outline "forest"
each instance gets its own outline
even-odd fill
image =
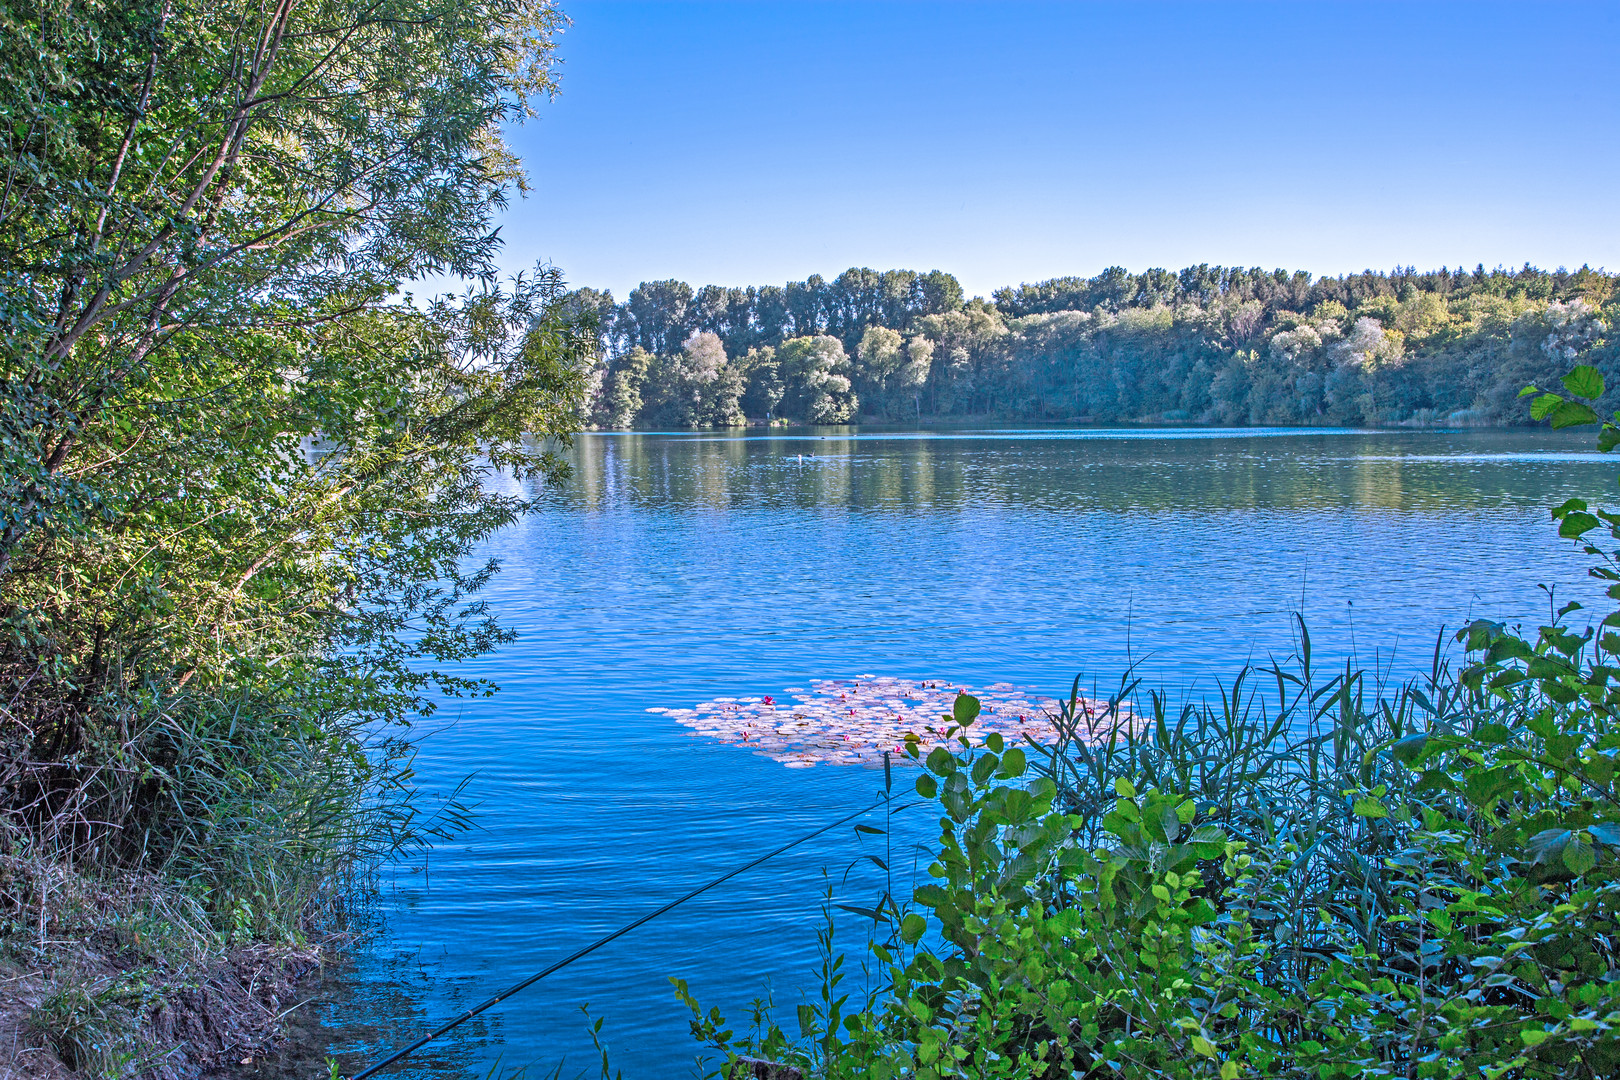
[[[609,293],[581,287],[568,296],[576,312],[598,319],[601,345],[589,380],[587,423],[605,429],[735,427],[754,422],[833,424],[980,419],[1245,425],[1501,425],[1527,422],[1514,397],[1526,383],[1552,380],[1579,361],[1617,380],[1620,356],[1608,332],[1620,307],[1615,275],[1602,270],[1484,269],[1369,271],[1337,277],[1200,264],[1178,271],[1110,268],[1092,278],[1068,277],[1000,289],[989,299],[968,297],[949,273],[851,268],[830,281],[817,275],[781,286],[696,288],[679,281],[643,282],[621,304]]]

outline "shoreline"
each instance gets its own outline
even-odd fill
[[[300,1006],[299,987],[331,964],[345,938],[338,933],[310,941],[229,940],[209,925],[193,897],[148,873],[110,871],[93,878],[67,867],[10,856],[0,858],[0,889],[12,910],[0,943],[0,1080],[73,1080],[78,1077],[137,1076],[145,1080],[196,1080],[244,1075],[242,1069],[278,1055],[287,1044],[287,1018]],[[18,903],[20,893],[35,903]]]

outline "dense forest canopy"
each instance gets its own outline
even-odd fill
[[[1577,361],[1620,375],[1616,343],[1609,333],[1620,305],[1615,275],[1598,269],[1544,271],[1526,265],[1521,269],[1364,272],[1339,277],[1205,265],[1135,274],[1114,266],[1091,278],[1069,277],[1000,289],[989,300],[968,297],[949,273],[853,268],[829,281],[818,275],[782,286],[697,288],[680,281],[644,282],[621,303],[610,294],[583,287],[571,294],[573,305],[600,318],[602,358],[592,378],[590,422],[601,427],[717,427],[768,419],[815,423],[992,417],[1025,419],[1311,425],[1522,423],[1528,418],[1515,396],[1526,383],[1551,380]]]

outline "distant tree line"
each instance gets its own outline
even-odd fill
[[[1134,274],[1115,266],[1092,278],[1068,277],[996,290],[991,299],[969,298],[949,273],[853,268],[829,281],[818,276],[780,286],[695,288],[679,280],[642,283],[620,304],[608,293],[582,287],[570,303],[597,316],[602,337],[599,363],[591,375],[588,422],[600,427],[728,427],[769,419],[813,424],[972,418],[1306,425],[1523,423],[1528,418],[1515,396],[1528,382],[1553,380],[1575,362],[1594,364],[1620,386],[1620,339],[1608,333],[1620,311],[1617,275],[1590,269],[1545,271],[1526,265],[1521,269],[1366,272],[1338,277],[1204,265]]]

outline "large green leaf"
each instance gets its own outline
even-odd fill
[[[1026,755],[1023,750],[1016,746],[1007,750],[1001,759],[1000,766],[996,774],[999,779],[1014,779],[1023,775],[1027,767]]]
[[[1575,837],[1565,845],[1562,852],[1562,862],[1571,872],[1577,875],[1585,874],[1596,865],[1596,853],[1591,845]]]
[[[1565,401],[1551,410],[1551,425],[1555,429],[1598,423],[1601,417],[1589,406],[1581,402]]]
[[[1533,863],[1544,864],[1560,858],[1572,835],[1571,830],[1564,828],[1551,828],[1539,832],[1532,836],[1526,844],[1525,855]]]
[[[1355,799],[1353,805],[1353,813],[1357,816],[1372,819],[1384,818],[1388,817],[1388,811],[1382,802],[1375,798],[1363,796]]]
[[[1565,388],[1574,396],[1590,400],[1594,400],[1602,396],[1605,388],[1604,379],[1597,368],[1589,365],[1578,365],[1561,379]]]
[[[1396,760],[1407,766],[1414,766],[1428,746],[1429,740],[1427,733],[1417,733],[1405,737],[1395,742],[1390,749]]]
[[[1566,401],[1562,396],[1552,393],[1544,393],[1535,399],[1531,404],[1531,417],[1536,420],[1542,420],[1549,416],[1557,407]]]

